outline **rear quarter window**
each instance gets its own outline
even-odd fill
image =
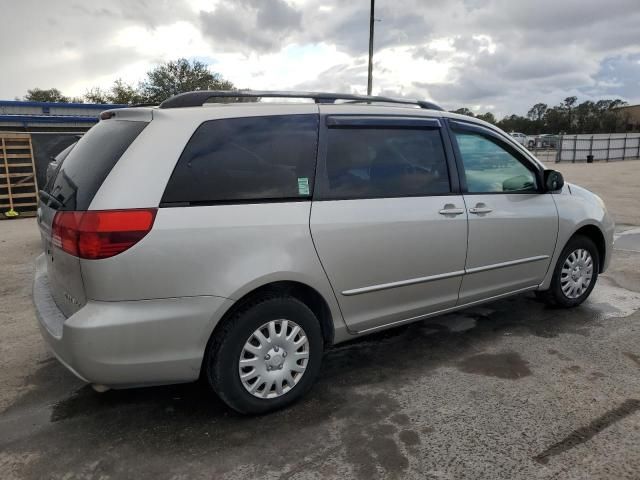
[[[318,115],[280,115],[212,120],[204,123],[197,128],[180,157],[167,185],[162,201],[163,205],[180,203],[199,204],[280,200],[302,200],[311,198],[317,148]]]
[[[48,192],[61,202],[60,210],[87,210],[99,188],[125,151],[148,124],[147,122],[116,120],[111,119],[101,121],[87,132],[68,153],[58,170],[54,178],[46,187]]]

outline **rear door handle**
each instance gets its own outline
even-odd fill
[[[486,204],[482,203],[478,203],[475,207],[469,208],[469,212],[475,214],[484,214],[492,212],[492,209],[486,206]]]
[[[443,209],[439,210],[439,214],[444,215],[459,215],[464,213],[464,209],[462,208],[458,208],[453,204],[446,204]]]

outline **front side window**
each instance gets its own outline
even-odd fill
[[[317,148],[318,115],[281,115],[274,116],[250,117],[214,120],[203,123],[195,132],[185,148],[166,187],[162,202],[167,203],[183,202],[196,203],[300,199],[311,198]]]
[[[535,174],[513,155],[488,137],[476,133],[455,131],[454,132],[462,159],[468,192],[473,193],[531,192],[537,191],[537,183]]]
[[[450,193],[450,186],[445,154],[439,129],[381,128],[331,128],[328,135],[328,147],[326,157],[326,171],[321,194],[323,199],[347,199],[437,195]]]

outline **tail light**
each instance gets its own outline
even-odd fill
[[[52,243],[69,254],[86,259],[105,259],[119,254],[130,248],[144,238],[152,228],[155,219],[156,209],[133,209],[129,210],[85,211],[80,212],[72,211],[58,211],[54,218],[52,228]]]

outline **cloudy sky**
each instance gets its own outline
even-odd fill
[[[155,63],[182,57],[204,61],[238,87],[257,89],[298,89],[366,93],[369,0],[100,0],[16,0],[3,2],[3,26],[0,30],[0,100],[23,96],[29,87],[58,88],[68,95],[81,95],[92,86],[108,87],[117,77],[136,84]],[[374,66],[374,93],[432,99],[449,109],[467,106],[478,111],[490,110],[499,115],[527,112],[528,107],[539,100],[554,105],[568,95],[577,95],[580,100],[618,97],[633,103],[640,103],[640,0],[377,0]]]

